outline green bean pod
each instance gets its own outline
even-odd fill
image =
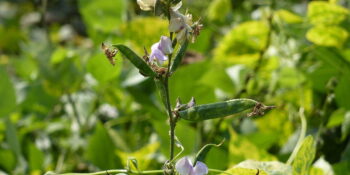
[[[229,100],[224,102],[220,102],[214,103],[195,106],[181,111],[178,111],[178,116],[186,120],[193,121],[199,121],[217,118],[223,117],[241,112],[249,109],[253,109],[259,102],[249,99],[232,99],[234,100]]]
[[[126,46],[119,44],[117,45],[113,45],[113,47],[115,47],[130,61],[133,65],[139,69],[140,73],[141,73],[146,76],[152,77],[156,77],[157,75],[149,66],[147,63],[134,52],[129,48]]]

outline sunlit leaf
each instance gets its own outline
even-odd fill
[[[304,139],[294,160],[292,166],[293,164],[293,175],[304,175],[309,173],[311,166],[312,163],[315,157],[316,151],[314,140],[312,136],[309,136]]]
[[[229,0],[213,0],[210,4],[208,10],[208,19],[212,21],[220,21],[220,22],[224,21],[225,17],[227,16],[231,9],[231,1]]]
[[[260,21],[249,21],[240,24],[234,28],[227,34],[225,36],[214,51],[214,60],[225,63],[243,63],[247,64],[251,63],[257,59],[258,52],[265,47],[269,28],[266,22]]]
[[[87,66],[87,71],[91,73],[95,79],[102,83],[108,81],[115,79],[120,73],[121,69],[122,63],[121,59],[117,59],[116,62],[117,63],[113,66],[111,65],[105,56],[101,52],[100,54],[96,54],[91,57],[88,61]]]
[[[298,16],[298,15],[291,12],[287,10],[282,9],[275,12],[275,14],[281,19],[287,23],[293,24],[294,23],[299,23],[303,22],[303,21],[302,17]]]
[[[311,23],[314,24],[337,24],[341,22],[346,18],[349,13],[348,9],[347,9],[336,4],[331,3],[324,1],[313,1],[309,3],[308,8],[307,16]]]
[[[307,39],[316,44],[322,46],[326,46],[341,47],[348,37],[348,32],[344,29],[340,27],[336,26],[327,26],[319,25],[312,28],[308,31],[306,35]]]

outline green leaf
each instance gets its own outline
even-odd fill
[[[340,80],[335,89],[335,99],[337,103],[339,106],[344,108],[348,110],[350,110],[350,100],[349,102],[350,96],[349,89],[350,85],[350,81],[347,79],[350,77],[343,76]]]
[[[227,173],[229,173],[235,175],[258,175],[256,174],[261,175],[268,175],[267,173],[262,170],[254,169],[244,168],[238,167],[234,167],[230,169],[224,172],[226,172],[226,173],[222,173],[219,175],[228,175]]]
[[[19,158],[21,157],[21,149],[19,140],[17,135],[17,131],[16,127],[9,118],[6,118],[6,140],[8,144],[9,145],[11,150],[15,153],[16,157]]]
[[[214,56],[215,54],[214,60],[225,63],[230,64],[234,63],[245,64],[249,65],[255,63],[258,57],[259,52],[265,47],[268,35],[269,27],[267,23],[263,21],[249,21],[240,24],[234,28],[229,32],[228,32],[214,51]]]
[[[14,110],[16,106],[16,96],[14,88],[11,82],[7,73],[6,72],[4,67],[0,67],[0,96],[2,100],[0,100],[0,117],[2,117],[6,116]]]
[[[181,63],[185,53],[187,49],[188,43],[187,39],[182,46],[181,44],[181,46],[174,59],[174,61],[172,65],[171,64],[170,72],[173,73],[175,72],[178,67]]]
[[[344,29],[340,27],[336,26],[329,26],[319,25],[312,28],[308,31],[306,35],[307,39],[315,44],[322,46],[326,46],[341,47],[348,37],[348,32]]]
[[[345,140],[346,138],[350,133],[350,112],[347,112],[344,117],[344,123],[343,121],[341,129],[342,131],[342,139]]]
[[[277,10],[275,13],[278,17],[287,23],[291,24],[295,23],[299,23],[303,22],[303,19],[299,16],[287,10],[281,9],[282,10]]]
[[[101,1],[95,0],[79,0],[79,10],[82,16],[87,27],[88,34],[93,38],[96,43],[99,43],[105,40],[105,38],[101,38],[102,34],[110,35],[113,32],[115,32],[123,21],[122,19],[125,12],[125,1],[123,0],[113,1],[115,0],[105,0]]]
[[[31,143],[29,143],[27,148],[28,150],[28,156],[29,166],[31,171],[42,170],[44,163],[44,153],[35,146],[35,144]]]
[[[114,154],[115,150],[114,144],[113,143],[109,135],[108,136],[108,132],[101,123],[98,123],[95,131],[88,141],[86,153],[85,155],[86,159],[101,169],[111,169],[120,166],[120,161],[116,155]]]
[[[115,78],[120,74],[121,70],[121,59],[117,59],[116,62],[115,66],[112,66],[104,55],[100,54],[95,54],[97,55],[94,55],[88,60],[87,65],[87,71],[91,73],[95,79],[96,78],[99,82],[106,82]]]
[[[211,21],[216,21],[220,22],[224,21],[226,16],[227,16],[231,9],[231,1],[229,0],[212,0],[210,4],[208,10],[208,19]]]
[[[308,8],[307,16],[310,22],[315,25],[320,24],[338,24],[344,20],[350,12],[347,9],[340,6],[336,4],[334,4],[324,1],[313,1],[309,3]]]
[[[234,167],[239,168],[258,169],[261,171],[263,171],[267,173],[265,174],[272,175],[292,175],[292,167],[281,162],[275,161],[266,161],[262,162],[254,160],[246,160],[242,162],[241,162],[237,165]]]
[[[304,139],[298,152],[294,160],[292,165],[293,167],[293,175],[302,175],[309,174],[310,169],[316,153],[316,149],[313,137],[310,135]]]
[[[8,171],[6,172],[11,172],[11,170],[13,170],[15,168],[16,164],[16,159],[15,155],[11,150],[5,149],[0,149],[0,167],[4,168],[4,170]]]
[[[137,54],[127,47],[123,45],[120,44],[116,45],[112,45],[117,48],[132,64],[134,64],[135,67],[139,69],[141,74],[152,77],[156,77],[157,75],[147,64],[143,59],[138,56],[137,55]]]
[[[205,158],[207,154],[211,149],[213,147],[220,147],[223,143],[226,140],[224,139],[221,143],[217,144],[207,144],[201,148],[196,155],[195,160],[193,164],[195,166],[197,161],[203,161]]]
[[[119,151],[116,152],[116,154],[122,159],[120,160],[136,159],[138,163],[138,168],[139,166],[140,170],[146,170],[150,164],[153,160],[154,156],[156,152],[160,146],[160,144],[159,142],[155,142],[150,144],[149,144],[136,151],[131,153],[127,153]],[[123,161],[124,166],[127,166],[127,161]]]
[[[195,121],[199,121],[228,116],[229,115],[235,114],[246,110],[251,109],[259,103],[255,101],[250,99],[234,99],[228,101],[215,103],[200,105],[192,107],[189,108],[178,112],[179,116],[180,117],[186,120]]]
[[[248,139],[238,134],[232,129],[230,127],[230,136],[231,136],[229,144],[229,163],[232,164],[236,164],[243,161],[248,159],[264,161],[272,161],[277,159],[273,156],[274,155],[269,154],[266,150],[262,149],[248,140]]]

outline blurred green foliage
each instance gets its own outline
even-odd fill
[[[242,115],[196,123],[179,120],[176,130],[177,137],[185,149],[183,155],[195,156],[196,152],[206,143],[218,143],[225,137],[227,141],[219,148],[211,148],[204,161],[211,168],[216,168],[239,174],[256,174],[257,169],[261,170],[260,174],[287,174],[292,171],[296,174],[333,175],[350,175],[350,47],[349,35],[350,23],[349,12],[350,2],[345,0],[316,1],[290,0],[281,1],[265,0],[183,0],[183,5],[196,19],[201,18],[204,27],[195,44],[191,44],[177,72],[170,79],[170,98],[174,105],[177,96],[187,103],[193,95],[199,105],[239,97],[251,98],[278,107],[263,117],[247,118]],[[140,169],[160,169],[169,154],[169,137],[166,113],[152,80],[145,78],[126,60],[117,54],[115,67],[109,63],[100,47],[102,42],[109,44],[125,44],[142,56],[144,47],[149,51],[152,44],[158,41],[160,36],[167,34],[168,24],[166,20],[155,16],[150,12],[141,11],[134,0],[2,0],[0,4],[0,174],[42,174],[48,171],[63,172],[91,172],[99,170],[124,168],[131,157],[137,159]],[[307,121],[307,134],[312,136],[306,137],[292,166],[280,163],[286,161],[296,145],[300,132],[299,108],[304,108]],[[255,67],[259,62],[259,69],[255,72]],[[244,80],[251,75],[249,82]]]

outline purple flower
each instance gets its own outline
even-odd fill
[[[173,52],[172,43],[169,37],[163,36],[162,35],[160,41],[152,45],[151,50],[152,50],[150,56],[150,60],[152,61],[156,59],[161,65],[164,61],[168,60],[168,56],[167,55],[172,53]]]
[[[196,166],[195,164],[194,168],[188,157],[183,157],[176,163],[175,167],[177,171],[180,175],[204,175],[208,174],[208,168],[203,162],[197,161]]]

